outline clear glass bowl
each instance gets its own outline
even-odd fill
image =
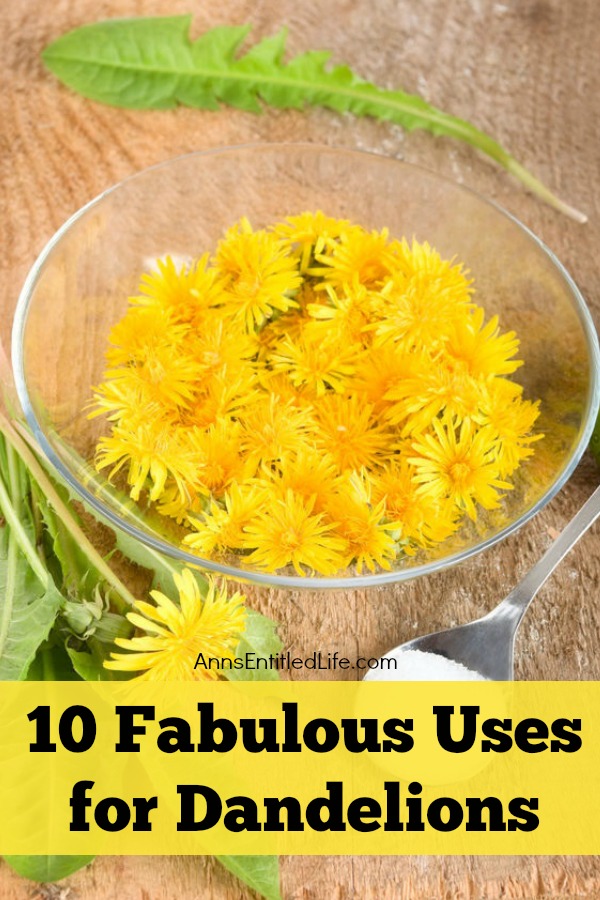
[[[531,232],[502,210],[468,190],[420,168],[372,154],[308,145],[248,145],[192,154],[155,166],[118,184],[82,208],[52,238],[32,268],[19,299],[13,331],[13,362],[19,396],[28,422],[47,457],[78,494],[109,521],[156,550],[233,577],[281,587],[348,588],[406,580],[453,565],[503,539],[538,512],[568,480],[588,442],[598,408],[599,352],[595,329],[581,294],[558,260]],[[86,417],[92,388],[102,380],[109,330],[125,312],[128,296],[136,292],[140,275],[154,259],[165,255],[192,259],[213,248],[225,229],[246,215],[256,229],[300,212],[319,209],[333,217],[350,219],[369,229],[388,228],[392,236],[430,242],[444,258],[456,258],[469,269],[475,282],[477,303],[485,307],[487,315],[499,314],[502,330],[515,329],[521,340],[520,356],[525,364],[516,374],[528,397],[542,400],[539,427],[545,434],[533,457],[521,466],[514,490],[506,495],[501,513],[483,514],[438,548],[402,560],[394,570],[359,574],[350,570],[337,577],[301,577],[292,573],[267,574],[245,567],[241,556],[231,564],[202,559],[180,546],[180,536],[166,519],[127,500],[92,468],[96,439],[108,429],[103,419]]]

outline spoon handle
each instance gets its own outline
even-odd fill
[[[515,628],[520,621],[526,610],[540,588],[571,548],[595,521],[600,514],[600,487],[598,487],[567,525],[541,558],[529,571],[521,581],[491,615],[497,612],[502,616],[508,616],[515,620]]]

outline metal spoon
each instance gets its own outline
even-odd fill
[[[488,614],[470,623],[417,638],[402,644],[387,653],[386,657],[395,656],[407,650],[415,650],[435,654],[459,663],[486,679],[501,681],[514,679],[514,647],[516,632],[524,615],[537,592],[567,553],[600,515],[600,487],[598,487],[536,564],[530,570],[516,587]],[[365,680],[381,679],[380,669],[376,668],[365,675]]]

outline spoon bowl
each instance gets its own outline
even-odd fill
[[[449,673],[453,662],[465,668],[465,676],[471,675],[474,679],[505,681],[514,679],[514,646],[516,634],[523,617],[540,588],[569,551],[600,515],[600,487],[598,487],[540,559],[529,571],[517,586],[488,614],[467,624],[425,635],[399,645],[386,654],[386,659],[394,658],[398,662],[406,651],[417,651],[422,654],[429,654],[450,661]],[[364,680],[396,680],[388,677],[390,670],[379,666],[366,673]],[[451,674],[447,680],[454,680]]]

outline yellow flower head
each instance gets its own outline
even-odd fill
[[[409,244],[407,239],[393,242],[392,249],[397,261],[397,268],[407,280],[417,277],[423,282],[428,280],[433,294],[444,293],[449,303],[457,302],[463,304],[472,292],[471,282],[462,266],[450,260],[443,259],[437,251],[426,241],[420,242],[415,239]]]
[[[303,446],[313,425],[313,419],[310,407],[298,407],[292,399],[285,400],[274,394],[265,396],[246,411],[243,424],[244,428],[240,446],[243,453],[254,461],[255,469],[261,462],[269,463],[284,457],[289,453],[296,451]]]
[[[217,425],[220,421],[238,421],[245,409],[263,398],[256,385],[256,375],[253,368],[249,365],[235,370],[233,375],[228,375],[227,371],[213,375],[203,380],[201,389],[196,396],[195,401],[182,417],[182,424],[204,428]]]
[[[253,520],[268,499],[268,490],[261,483],[251,483],[243,485],[233,483],[223,498],[224,505],[213,500],[211,501],[209,510],[204,512],[201,517],[191,515],[188,522],[194,531],[184,537],[184,544],[203,556],[210,557],[216,553],[220,555],[226,554],[232,550],[242,550],[246,543],[245,527]]]
[[[168,477],[156,507],[160,514],[172,518],[179,524],[183,524],[187,522],[191,515],[198,512],[206,499],[202,491],[194,488],[187,483],[183,496],[175,480]]]
[[[128,651],[124,653],[112,652],[112,660],[104,662],[105,668],[128,672],[144,672],[139,678],[158,681],[215,679],[219,676],[213,668],[193,667],[200,653],[207,657],[232,659],[245,627],[246,616],[243,596],[237,593],[228,598],[225,587],[220,587],[210,578],[206,597],[202,596],[197,580],[189,569],[184,569],[181,574],[173,576],[179,597],[177,604],[159,590],[150,592],[155,605],[142,601],[136,601],[135,610],[127,614],[129,621],[142,633],[130,639],[115,638],[116,645]]]
[[[284,222],[276,224],[273,229],[274,233],[297,247],[300,255],[300,271],[305,272],[316,254],[322,253],[327,240],[336,239],[350,227],[349,221],[335,219],[327,216],[320,211],[314,212],[305,212],[299,215],[286,218]]]
[[[292,565],[299,576],[306,575],[305,569],[323,574],[333,575],[345,565],[347,542],[334,534],[333,525],[324,522],[322,514],[313,514],[314,502],[294,495],[290,489],[283,498],[277,498],[266,504],[259,514],[245,529],[247,549],[253,550],[247,558],[248,563],[270,572]]]
[[[325,450],[336,462],[340,471],[374,467],[383,463],[391,452],[391,436],[379,422],[373,413],[373,407],[356,394],[349,397],[330,393],[323,397],[315,413],[318,425],[317,444]]]
[[[419,485],[418,493],[439,500],[450,499],[473,520],[477,519],[476,502],[486,509],[495,509],[499,504],[499,490],[512,488],[510,484],[500,479],[496,456],[496,436],[489,426],[475,431],[467,419],[458,430],[450,419],[443,421],[437,420],[433,422],[434,434],[428,433],[413,444],[415,455],[407,460],[416,468],[414,479]]]
[[[124,392],[139,393],[144,407],[154,402],[168,408],[187,407],[195,397],[202,372],[201,366],[183,347],[163,346],[148,351],[144,360],[133,366],[126,366],[106,371],[107,382],[119,386]]]
[[[105,414],[110,422],[119,422],[123,420],[130,423],[139,418],[140,410],[144,409],[147,415],[166,418],[164,410],[157,404],[150,401],[142,384],[133,385],[131,382],[115,380],[106,380],[94,390],[93,401],[89,404],[92,408],[88,415],[90,419]]]
[[[432,425],[433,420],[444,414],[453,419],[475,419],[479,414],[484,388],[478,381],[462,370],[456,371],[446,367],[442,362],[431,365],[418,367],[405,377],[399,379],[393,387],[386,392],[385,398],[390,404],[385,414],[390,423],[402,425],[401,437],[420,433]]]
[[[298,306],[293,296],[301,284],[301,276],[298,270],[298,263],[287,244],[275,235],[264,231],[253,232],[248,220],[243,219],[239,225],[231,229],[217,248],[215,263],[225,282],[228,297],[223,312],[244,323],[249,333],[264,325],[273,315],[275,311],[284,312]]]
[[[273,478],[272,487],[275,496],[284,500],[290,490],[296,496],[312,502],[314,512],[322,512],[327,500],[338,485],[340,478],[339,471],[335,461],[330,455],[307,444],[288,454],[280,461],[280,472],[273,473],[269,468],[267,478]]]
[[[212,317],[205,322],[202,328],[195,330],[187,344],[202,373],[205,385],[206,379],[215,376],[235,377],[243,373],[249,377],[254,368],[251,362],[257,351],[257,343],[254,335],[248,335],[242,327],[235,328],[231,322],[226,323],[220,315]]]
[[[394,268],[393,254],[389,244],[387,230],[368,232],[358,227],[349,227],[340,234],[339,239],[327,239],[324,253],[318,253],[314,256],[319,264],[308,270],[310,274],[320,279],[322,288],[329,286],[339,288],[355,283],[371,288],[378,288]]]
[[[356,350],[352,345],[342,341],[325,326],[314,324],[306,328],[302,337],[296,343],[286,336],[271,355],[272,370],[277,373],[286,373],[295,387],[306,387],[309,396],[323,397],[328,389],[339,393],[344,390],[349,376],[353,375],[356,358]]]
[[[160,499],[169,478],[175,484],[182,499],[190,502],[191,490],[198,487],[198,468],[202,458],[192,442],[191,436],[186,429],[176,428],[168,421],[150,419],[137,422],[130,426],[120,424],[115,427],[110,435],[101,438],[98,445],[97,468],[113,466],[108,477],[112,478],[123,466],[128,466],[127,479],[130,489],[130,496],[138,501],[145,486],[148,479],[151,483],[149,495],[151,501]]]
[[[170,309],[158,306],[144,307],[130,306],[124,316],[111,330],[109,338],[111,345],[106,354],[108,364],[115,367],[143,363],[158,349],[180,347],[189,331],[189,325],[185,323],[177,323]]]
[[[222,284],[216,271],[208,266],[209,254],[205,254],[194,264],[177,266],[171,257],[156,261],[156,271],[144,274],[141,279],[139,295],[131,298],[131,302],[139,306],[166,311],[178,322],[194,322],[198,324],[207,308],[222,303]]]
[[[319,210],[315,212],[307,211],[298,215],[286,217],[283,222],[275,224],[273,231],[278,237],[283,238],[293,244],[298,244],[302,247],[307,244],[316,245],[317,253],[327,239],[335,239],[348,230],[351,222],[330,217]]]
[[[484,310],[477,307],[470,317],[458,319],[454,322],[446,346],[446,352],[450,358],[465,367],[469,374],[476,377],[496,376],[511,374],[522,365],[522,361],[512,359],[518,351],[519,342],[514,332],[499,334],[498,317],[494,316],[488,323],[484,325]]]
[[[522,462],[533,454],[534,450],[531,444],[541,439],[543,434],[532,434],[533,427],[539,415],[539,403],[523,400],[514,390],[514,384],[503,379],[494,379],[489,385],[482,401],[482,423],[490,426],[498,438],[497,461],[499,472],[502,477],[510,476]]]
[[[464,316],[469,304],[468,292],[458,296],[453,296],[453,285],[447,286],[439,279],[432,280],[428,273],[418,273],[408,279],[402,272],[395,272],[382,288],[376,313],[377,319],[368,329],[373,330],[379,343],[386,340],[400,341],[407,351],[416,348],[428,348],[430,351],[444,345],[449,330],[455,321]]]
[[[434,364],[429,354],[423,351],[407,353],[401,346],[388,340],[372,352],[363,353],[357,362],[354,388],[371,404],[378,415],[385,416],[392,402],[387,399],[392,388],[404,380],[429,372]]]
[[[385,517],[385,504],[383,500],[373,506],[354,492],[346,484],[346,489],[337,492],[331,496],[326,504],[327,513],[336,523],[336,531],[347,540],[347,564],[354,564],[359,575],[365,566],[371,573],[377,568],[390,569],[390,562],[396,558],[398,550],[397,539],[399,532],[399,523],[387,521]]]
[[[336,291],[327,286],[325,296],[321,295],[320,302],[307,304],[307,313],[319,322],[328,322],[331,330],[346,343],[350,342],[361,346],[371,344],[367,328],[372,313],[373,297],[373,292],[355,280]]]
[[[424,548],[440,542],[449,537],[458,527],[459,510],[452,501],[437,498],[419,490],[419,486],[414,477],[415,471],[404,457],[391,463],[380,472],[372,477],[372,492],[374,502],[383,502],[389,518],[398,523],[402,538],[419,547]]]
[[[240,446],[242,438],[242,429],[239,422],[223,418],[206,430],[196,429],[190,432],[190,440],[198,456],[197,480],[207,492],[219,496],[233,483],[239,480],[243,481],[254,474],[255,465],[240,453]]]

